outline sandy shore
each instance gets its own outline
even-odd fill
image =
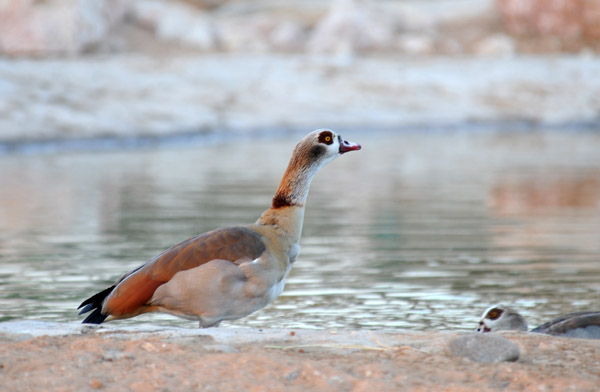
[[[209,391],[434,391],[596,391],[600,378],[600,341],[560,338],[535,334],[509,333],[502,336],[489,334],[482,340],[471,338],[482,336],[471,333],[448,332],[289,330],[219,328],[204,330],[155,327],[120,327],[116,324],[92,328],[73,323],[65,324],[42,322],[0,322],[0,383],[3,391],[79,391],[83,390],[176,391],[196,390]],[[498,343],[512,350],[510,356],[502,359],[502,350],[496,350]]]

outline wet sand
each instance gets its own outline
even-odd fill
[[[0,322],[0,383],[3,391],[79,391],[83,390],[176,391],[397,391],[597,391],[600,380],[600,341],[564,338],[524,333],[508,333],[501,335],[518,348],[518,360],[486,363],[470,359],[457,352],[456,345],[475,334],[463,332],[442,332],[378,331],[216,328],[204,330],[145,326],[121,327],[116,324],[93,328],[74,323],[65,324],[42,322]],[[483,339],[474,349],[484,351],[492,347]]]

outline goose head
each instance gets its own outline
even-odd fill
[[[502,330],[506,330],[527,331],[528,327],[527,323],[523,316],[516,311],[502,304],[497,304],[486,309],[481,318],[477,332],[492,332]]]
[[[317,129],[304,137],[296,146],[291,159],[297,158],[298,162],[306,166],[315,166],[319,168],[336,158],[347,152],[361,149],[360,145],[343,139],[342,136],[329,129]]]
[[[362,149],[359,144],[344,140],[340,135],[329,129],[318,129],[304,136],[296,146],[273,201],[273,207],[276,208],[288,206],[303,206],[307,196],[309,187],[313,177],[324,165],[345,153]]]

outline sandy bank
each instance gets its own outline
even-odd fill
[[[518,348],[519,360],[488,363],[481,363],[459,355],[456,345],[469,334],[453,332],[282,330],[266,330],[219,328],[206,330],[108,325],[99,329],[82,327],[78,324],[64,324],[29,322],[0,322],[0,384],[4,391],[148,390],[265,391],[386,391],[401,390],[424,391],[520,391],[595,391],[600,380],[600,373],[597,366],[600,355],[600,341],[559,338],[541,335],[513,333],[502,335]],[[494,345],[485,340],[473,346],[478,350],[494,349]]]

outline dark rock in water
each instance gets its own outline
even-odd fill
[[[448,347],[451,353],[456,356],[465,357],[473,361],[483,363],[490,363],[508,361],[518,361],[520,353],[516,344],[499,335],[491,333],[485,334],[472,333],[454,339],[449,342]]]

